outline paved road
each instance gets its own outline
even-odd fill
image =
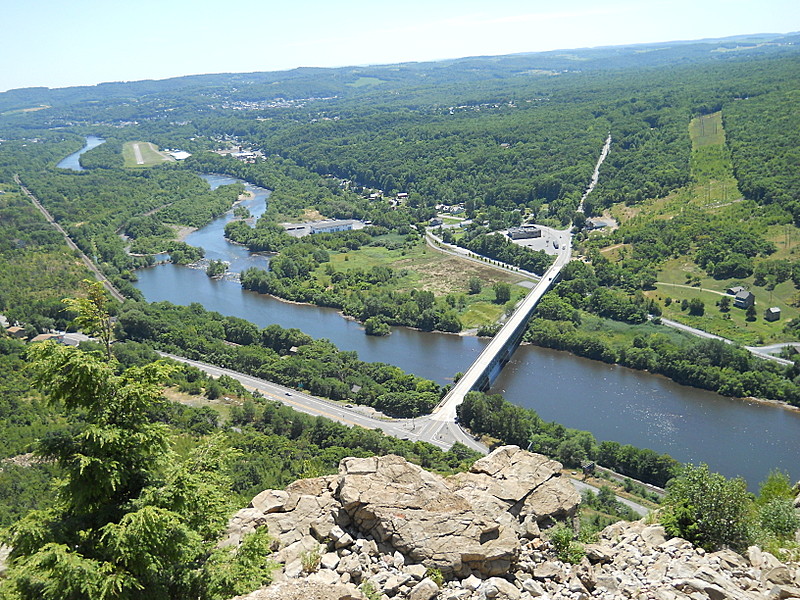
[[[793,361],[774,356],[769,352],[773,352],[785,346],[793,346],[798,347],[793,343],[788,343],[762,347],[744,346],[743,347],[757,357],[784,365],[794,365]],[[660,322],[664,325],[690,333],[696,336],[711,339],[718,340],[728,344],[735,344],[732,340],[695,328],[662,317]]]
[[[682,288],[694,290],[699,290],[723,296],[732,297],[728,294],[720,291],[707,288],[702,288],[683,284],[679,284],[663,282],[657,281],[655,285],[660,286],[666,286]]]
[[[257,390],[265,397],[282,403],[306,414],[325,417],[349,426],[359,426],[370,429],[379,429],[391,436],[412,441],[425,441],[447,450],[457,441],[478,452],[487,453],[489,449],[462,430],[455,422],[445,423],[432,420],[430,416],[408,419],[377,418],[366,413],[363,407],[354,406],[350,407],[333,401],[324,399],[255,377],[205,363],[162,352],[161,355],[194,366],[215,377],[225,374],[237,380],[250,390]]]
[[[634,511],[641,516],[646,516],[650,511],[647,507],[620,496],[615,496],[617,500]],[[571,479],[572,484],[579,493],[583,493],[583,491],[590,490],[596,494],[600,489],[577,479]]]
[[[611,133],[609,132],[603,148],[596,164],[590,183],[581,198],[577,211],[583,213],[584,211],[584,204],[585,200],[595,187],[599,178],[599,171],[601,166],[607,157],[609,152],[612,140]]]
[[[226,369],[167,353],[161,352],[160,355],[194,366],[215,377],[225,374],[241,382],[247,389],[259,391],[266,398],[280,402],[306,414],[325,417],[348,426],[359,426],[371,429],[379,429],[388,435],[413,441],[426,441],[445,450],[449,449],[454,441],[458,441],[479,452],[487,454],[489,449],[476,441],[452,421],[437,421],[428,416],[411,419],[378,419],[362,413],[359,407],[348,408],[338,403],[323,399],[274,383]],[[643,516],[648,513],[648,508],[617,495],[618,500]],[[596,493],[600,489],[578,480],[570,479],[579,493],[589,489]]]
[[[133,149],[136,161],[137,164],[140,165],[144,164],[144,159],[143,159],[140,147],[138,143],[134,143],[136,144],[133,144]]]
[[[758,347],[745,347],[749,349],[753,348],[758,350],[763,353],[768,354],[779,352],[785,348],[790,347],[795,348],[800,350],[800,342],[786,342],[782,343],[778,343],[770,345]]]
[[[95,275],[98,280],[101,281],[106,290],[119,302],[124,302],[125,298],[113,285],[100,270],[95,263],[84,254],[74,242],[65,230],[57,223],[49,212],[39,201],[22,183],[18,175],[14,174],[14,179],[24,193],[33,203],[51,225],[62,234],[68,246],[79,253],[83,262]]]

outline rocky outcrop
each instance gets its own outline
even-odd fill
[[[307,580],[293,580],[295,581],[280,582],[268,587],[243,596],[239,596],[232,600],[367,600],[355,585],[333,584],[320,583]]]
[[[503,447],[475,463],[469,472],[445,479],[427,472],[397,456],[343,459],[338,475],[296,482],[283,491],[265,490],[231,521],[226,544],[237,544],[245,533],[266,525],[276,538],[274,559],[284,564],[273,585],[241,598],[251,600],[360,600],[364,598],[388,600],[531,600],[645,599],[662,600],[742,600],[800,598],[800,566],[783,563],[753,546],[745,557],[728,550],[708,554],[679,538],[668,539],[661,526],[621,522],[604,530],[596,543],[585,546],[586,556],[578,566],[559,562],[542,529],[575,513],[579,498],[569,482],[559,476],[560,464],[513,447]]]
[[[387,554],[399,553],[404,561],[439,570],[447,576],[464,576],[476,572],[486,577],[506,573],[520,552],[520,537],[538,535],[539,526],[574,515],[580,499],[571,484],[560,477],[561,464],[514,447],[502,447],[475,463],[470,472],[446,479],[428,472],[398,456],[347,458],[341,462],[339,475],[294,482],[285,491],[267,490],[255,497],[248,508],[237,513],[230,523],[224,545],[237,545],[243,536],[259,527],[268,527],[276,541],[276,560],[288,565],[323,542],[337,549],[349,547],[356,538],[370,538]]]
[[[560,477],[561,464],[541,455],[529,453],[515,446],[504,446],[474,463],[469,472],[456,475],[448,481],[456,494],[468,500],[471,505],[489,509],[491,514],[507,513],[515,518],[518,524],[517,532],[527,538],[538,535],[540,525],[550,526],[557,520],[565,520],[573,516],[580,499],[573,486]]]
[[[471,503],[469,499],[454,492],[441,477],[428,473],[395,455],[377,458],[343,460],[340,468],[339,499],[359,532],[366,534],[400,552],[412,562],[439,569],[446,573],[468,573],[475,569],[487,574],[505,572],[520,548],[510,515],[498,512],[491,506]]]

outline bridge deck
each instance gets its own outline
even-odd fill
[[[549,290],[565,265],[569,260],[571,252],[571,236],[566,231],[561,246],[561,250],[555,261],[532,290],[523,300],[510,317],[460,379],[451,389],[435,410],[432,419],[451,422],[456,416],[456,407],[463,402],[465,396],[468,392],[479,388],[481,381],[490,376],[491,371],[509,347],[515,348],[531,314],[545,292]]]

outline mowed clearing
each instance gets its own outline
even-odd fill
[[[511,285],[512,300],[517,303],[530,289],[519,284],[530,282],[527,278],[499,268],[458,257],[444,254],[427,247],[424,241],[418,241],[413,247],[400,250],[389,250],[384,247],[365,246],[358,250],[346,252],[331,252],[329,265],[336,271],[346,271],[352,269],[369,269],[375,266],[385,266],[400,271],[407,270],[407,275],[401,281],[389,286],[404,293],[414,289],[431,291],[438,297],[454,294],[464,296],[465,304],[459,311],[459,317],[464,327],[469,329],[497,322],[504,313],[504,305],[495,303],[495,294],[491,286],[497,282],[504,282]],[[482,291],[474,295],[469,294],[469,281],[474,276],[482,282]],[[324,287],[330,284],[326,267],[320,267],[316,275]]]
[[[358,268],[369,269],[374,266],[385,266],[398,270],[407,270],[409,273],[407,281],[408,289],[421,289],[432,291],[437,297],[452,293],[467,293],[470,277],[476,277],[483,281],[486,288],[499,281],[515,285],[527,279],[514,273],[458,257],[442,254],[427,247],[424,242],[418,242],[413,247],[402,250],[389,250],[384,247],[365,246],[356,251],[331,253],[330,264],[337,270],[345,270]]]
[[[136,142],[126,142],[123,147],[123,156],[125,167],[148,167],[175,160],[174,158],[159,151],[155,145],[149,142],[134,141]]]

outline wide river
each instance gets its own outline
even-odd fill
[[[592,432],[598,440],[612,440],[665,452],[682,462],[707,463],[711,468],[728,476],[742,475],[754,490],[773,467],[787,471],[794,480],[800,479],[800,414],[777,407],[723,397],[712,393],[677,384],[665,378],[533,346],[521,346],[491,389],[518,405],[535,409],[543,419]],[[452,381],[453,374],[465,371],[487,342],[474,337],[420,332],[404,328],[393,328],[391,336],[379,338],[364,335],[362,327],[331,309],[287,303],[268,296],[243,290],[237,282],[212,280],[201,270],[167,264],[138,271],[137,286],[148,301],[167,301],[184,305],[197,301],[210,310],[250,320],[262,327],[272,323],[300,329],[313,337],[331,339],[340,349],[357,351],[361,360],[386,362],[444,384]],[[232,217],[229,213],[186,238],[188,243],[205,248],[207,258],[219,258],[232,262],[231,270],[238,271],[249,265],[266,265],[269,258],[249,253],[245,248],[224,241],[221,230]],[[247,184],[256,197],[245,204],[255,216],[263,212],[268,191]],[[238,181],[224,176],[204,176],[213,187]]]

